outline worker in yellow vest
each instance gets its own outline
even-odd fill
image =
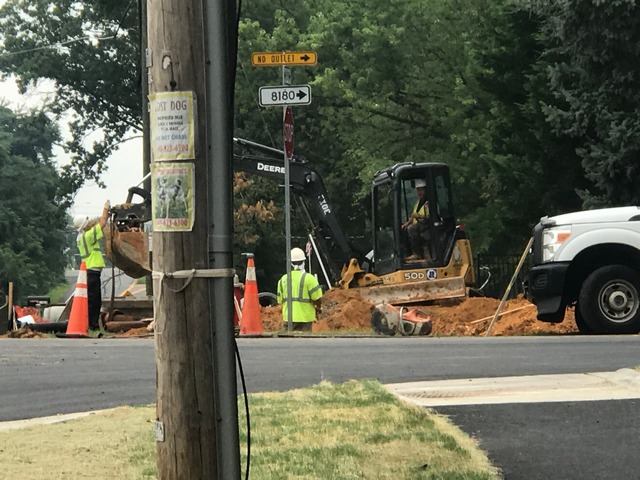
[[[415,182],[416,191],[418,195],[418,199],[408,220],[400,227],[407,231],[412,252],[412,254],[404,259],[410,261],[430,260],[429,247],[428,242],[430,239],[428,225],[428,221],[430,213],[426,193],[426,181],[418,178]]]
[[[80,255],[85,264],[87,271],[88,325],[91,330],[99,330],[99,318],[102,305],[101,284],[101,270],[106,267],[99,240],[103,238],[103,231],[107,222],[111,206],[108,200],[104,205],[102,214],[100,218],[91,220],[86,216],[79,215],[74,218],[74,227],[78,234],[76,240]]]
[[[316,315],[321,312],[321,304],[322,290],[317,280],[314,275],[305,272],[304,265],[306,258],[304,251],[299,248],[293,248],[290,253],[290,259],[292,267],[291,276],[291,284],[292,302],[291,300],[293,330],[298,331],[312,331],[312,325],[316,320]],[[288,322],[287,279],[287,274],[284,274],[278,282],[277,293],[277,302],[283,305],[282,311],[283,319],[285,326]]]

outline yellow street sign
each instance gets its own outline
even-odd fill
[[[317,62],[317,56],[316,52],[253,52],[251,58],[251,62],[253,66],[272,66],[295,65],[315,65]]]

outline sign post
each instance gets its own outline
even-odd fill
[[[283,132],[285,151],[284,157],[285,177],[284,181],[285,185],[285,236],[286,240],[287,264],[286,272],[287,276],[287,290],[286,294],[287,300],[287,319],[288,331],[291,332],[293,328],[292,321],[292,296],[291,263],[290,259],[291,245],[291,225],[290,202],[290,180],[289,161],[293,155],[294,141],[293,118],[292,109],[287,106],[283,108]]]
[[[292,332],[292,300],[291,263],[290,259],[291,245],[290,179],[289,162],[293,155],[294,142],[292,105],[307,105],[311,103],[311,90],[309,85],[303,85],[291,86],[292,80],[291,70],[286,66],[311,66],[317,64],[317,52],[283,52],[253,52],[251,58],[252,66],[282,66],[282,86],[269,86],[261,87],[259,91],[260,105],[264,107],[273,106],[283,106],[283,138],[285,147],[284,156],[285,209],[286,267],[287,290],[286,294],[287,302],[287,317],[288,331]]]

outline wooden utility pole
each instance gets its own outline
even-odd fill
[[[148,96],[149,95],[148,68],[152,65],[147,65],[147,49],[148,45],[147,38],[147,0],[138,0],[139,16],[140,46],[140,69],[142,105],[141,117],[142,119],[142,141],[143,179],[143,187],[147,192],[151,192],[150,166],[151,162],[149,113],[148,109],[149,105]],[[153,296],[152,280],[151,273],[145,277],[145,288],[147,296]],[[149,264],[153,269],[153,262],[152,253],[149,251]]]
[[[232,208],[231,204],[232,112],[228,21],[236,16],[229,0],[146,0],[148,24],[150,119],[153,222],[154,315],[156,324],[157,406],[156,428],[158,479],[239,479],[239,457],[236,383],[233,340],[233,279],[231,241]],[[166,211],[159,208],[177,186],[186,194],[187,214],[173,216],[179,204],[167,203]],[[176,171],[181,175],[182,184],[173,184],[173,190],[164,190],[160,181],[175,182]]]

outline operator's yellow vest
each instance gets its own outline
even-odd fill
[[[312,275],[308,273],[296,270],[291,270],[292,289],[292,322],[313,322],[316,318],[315,308],[313,302],[322,297],[322,290],[316,278]],[[281,278],[278,284],[277,292],[278,302],[283,305],[283,321],[288,321],[287,283],[287,275],[285,274]]]
[[[413,213],[417,213],[426,217],[430,216],[429,215],[429,210],[428,203],[426,200],[425,202],[420,209],[417,208],[419,203],[419,199],[414,206]],[[417,223],[417,219],[413,219],[411,223]]]
[[[99,225],[97,224],[81,235],[77,242],[78,248],[82,259],[85,263],[87,269],[101,269],[106,267],[99,242],[99,241],[103,236],[103,232]]]

